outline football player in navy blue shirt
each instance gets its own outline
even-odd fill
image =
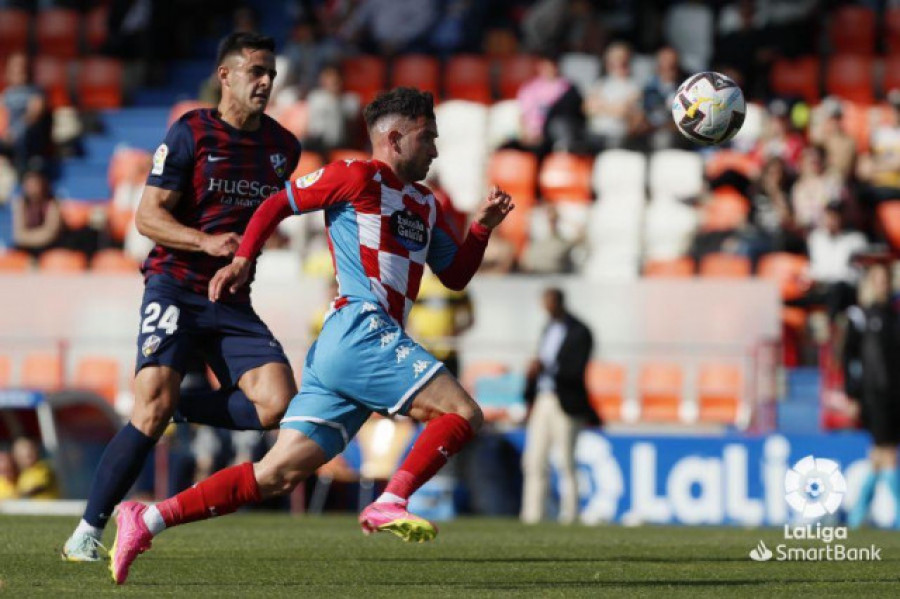
[[[140,317],[135,383],[135,403],[130,421],[109,443],[99,463],[83,518],[63,549],[63,557],[69,561],[97,561],[100,537],[112,511],[134,483],[146,459],[171,418],[235,429],[262,429],[277,426],[296,389],[293,374],[281,346],[251,306],[247,287],[214,303],[207,298],[208,283],[218,269],[230,263],[252,214],[266,197],[279,191],[297,166],[301,147],[295,137],[264,113],[276,74],[273,39],[251,33],[234,33],[222,40],[217,59],[217,74],[223,93],[218,108],[191,110],[174,123],[154,155],[151,172],[136,215],[137,230],[157,243],[142,266],[145,288]],[[209,364],[221,384],[220,390],[179,399],[179,386],[191,359],[199,355]]]

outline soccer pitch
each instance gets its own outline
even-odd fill
[[[849,544],[860,546],[874,543],[882,548],[882,562],[753,562],[747,554],[762,539],[770,548],[783,541],[782,529],[658,527],[566,527],[550,524],[526,527],[511,519],[468,518],[444,524],[436,541],[420,545],[406,544],[387,534],[364,537],[351,516],[312,518],[283,515],[241,514],[165,532],[155,541],[153,549],[136,561],[127,586],[116,588],[104,564],[74,564],[61,562],[58,552],[74,521],[71,517],[0,517],[0,595],[15,597],[54,596],[114,596],[269,597],[294,596],[329,597],[459,597],[482,596],[591,597],[623,596],[670,597],[868,596],[900,596],[900,534],[880,531],[851,532]],[[801,541],[797,546],[822,546],[821,541]]]

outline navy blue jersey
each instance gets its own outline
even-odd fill
[[[255,131],[242,131],[225,123],[216,109],[199,109],[187,113],[172,125],[163,143],[156,151],[147,185],[182,192],[181,197],[172,212],[178,222],[208,234],[235,233],[242,235],[253,213],[265,198],[283,189],[284,183],[295,170],[300,154],[300,144],[294,136],[267,115],[261,116],[261,126]],[[202,252],[172,249],[157,244],[142,265],[145,280],[154,274],[167,274],[188,289],[205,295],[210,280],[217,270],[231,262],[231,258],[211,256]],[[225,301],[249,301],[249,286],[243,286],[236,295],[226,295]]]

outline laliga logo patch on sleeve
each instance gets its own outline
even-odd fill
[[[308,174],[301,177],[296,180],[296,186],[301,189],[309,187],[319,180],[323,174],[324,168],[320,168],[320,169],[314,172]]]
[[[163,143],[158,147],[153,156],[151,174],[155,175],[159,175],[163,174],[165,163],[168,153],[168,149],[167,145]]]

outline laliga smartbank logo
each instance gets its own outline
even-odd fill
[[[847,527],[824,525],[816,519],[837,512],[847,491],[847,485],[837,463],[832,460],[819,458],[809,455],[800,460],[784,475],[785,501],[798,514],[801,524],[797,525],[784,524],[783,536],[785,541],[807,541],[804,546],[791,546],[784,542],[774,547],[774,552],[761,540],[750,552],[750,559],[757,561],[881,561],[881,549],[873,544],[868,547],[853,547],[836,541],[846,541],[848,537]],[[809,541],[824,544],[809,546]]]

